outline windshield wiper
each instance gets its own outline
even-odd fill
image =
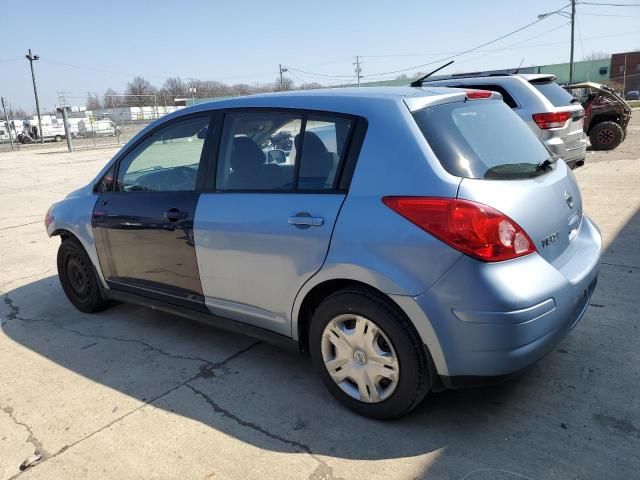
[[[156,166],[149,166],[151,167],[146,167],[135,171],[127,172],[129,174],[134,174],[145,173],[158,170],[163,170],[167,168],[168,167]]]

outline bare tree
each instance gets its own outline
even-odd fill
[[[408,76],[406,74],[402,74],[398,76],[394,79],[397,80],[408,80]]]
[[[122,107],[127,106],[126,98],[118,94],[114,89],[109,88],[104,92],[103,104],[105,108],[109,108]]]
[[[140,76],[136,76],[132,81],[127,83],[126,93],[131,96],[128,100],[129,105],[134,106],[140,106],[153,105],[155,99],[151,96],[156,94],[157,89],[153,86],[147,80]]]
[[[252,87],[246,84],[235,84],[231,86],[231,91],[236,95],[247,95],[251,93],[252,93]]]
[[[24,109],[20,108],[16,108],[15,110],[10,110],[10,117],[13,119],[26,119],[28,115],[26,111]]]
[[[97,110],[102,108],[102,105],[98,96],[94,94],[90,94],[87,98],[86,103],[86,109],[89,110]]]
[[[312,82],[308,83],[305,83],[301,84],[299,88],[302,90],[306,90],[317,89],[323,88],[321,84],[317,82]]]
[[[594,60],[607,59],[611,58],[611,54],[609,53],[598,51],[593,51],[583,56],[583,60],[588,61]]]
[[[172,96],[179,96],[185,94],[185,86],[184,82],[181,78],[177,77],[170,77],[165,80],[162,89]]]
[[[267,87],[265,91],[288,91],[294,89],[294,81],[290,78],[286,77],[282,77],[282,82],[280,81],[280,77],[277,77],[271,89],[268,88],[268,86],[260,86],[263,87]],[[257,87],[259,89],[261,88]]]

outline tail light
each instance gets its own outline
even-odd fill
[[[44,221],[45,227],[46,228],[48,228],[51,223],[54,221],[52,213],[53,206],[50,206],[45,215]]]
[[[571,112],[567,111],[563,111],[559,112],[553,112],[533,114],[532,117],[535,123],[542,129],[547,129],[563,127],[567,120],[571,119]]]
[[[502,213],[486,205],[466,200],[434,197],[383,197],[384,204],[420,228],[456,249],[479,260],[493,262],[512,259],[536,252],[536,248],[527,234],[518,224]]]
[[[492,98],[493,94],[491,91],[483,90],[467,90],[466,93],[466,97],[471,100],[474,99],[483,99]]]

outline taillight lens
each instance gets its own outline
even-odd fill
[[[483,90],[467,90],[466,93],[466,97],[469,99],[483,99],[492,98],[493,94],[491,91]]]
[[[45,215],[44,221],[45,227],[46,228],[50,227],[49,226],[53,221],[52,210],[53,206],[50,206]]]
[[[567,111],[563,111],[559,112],[553,112],[533,114],[532,117],[535,123],[542,129],[560,128],[564,126],[567,120],[571,119],[571,112]]]
[[[434,197],[399,197],[391,196],[382,198],[384,204],[417,226],[454,248],[477,259],[488,262],[504,261],[533,253],[537,250],[528,235],[518,224],[502,213],[486,205],[466,200]]]

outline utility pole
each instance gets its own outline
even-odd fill
[[[625,53],[624,57],[623,76],[623,85],[622,94],[623,98],[625,98],[626,90],[626,82],[627,62],[627,54]]]
[[[574,32],[575,26],[576,4],[576,0],[571,0],[571,44],[570,53],[569,76],[569,85],[573,84],[574,68]]]
[[[352,64],[355,66],[355,70],[357,81],[357,86],[360,87],[360,81],[363,77],[361,74],[362,70],[361,67],[361,63],[359,59],[359,56],[355,56],[356,60],[357,61]]]
[[[5,105],[4,97],[0,97],[0,99],[4,113],[6,121],[8,132],[11,148],[12,151],[14,151],[14,145],[11,132],[12,132],[11,126],[9,122],[9,117],[8,117]]]
[[[39,134],[41,143],[44,143],[44,134],[43,136],[41,117],[40,111],[38,94],[36,84],[33,62],[39,59],[39,56],[32,54],[31,49],[28,49],[28,54],[24,56],[29,60],[32,78],[37,113]]]
[[[279,68],[280,84],[280,91],[284,91],[284,84],[283,77],[283,73],[287,72],[288,70],[286,67],[281,64],[279,64]]]

